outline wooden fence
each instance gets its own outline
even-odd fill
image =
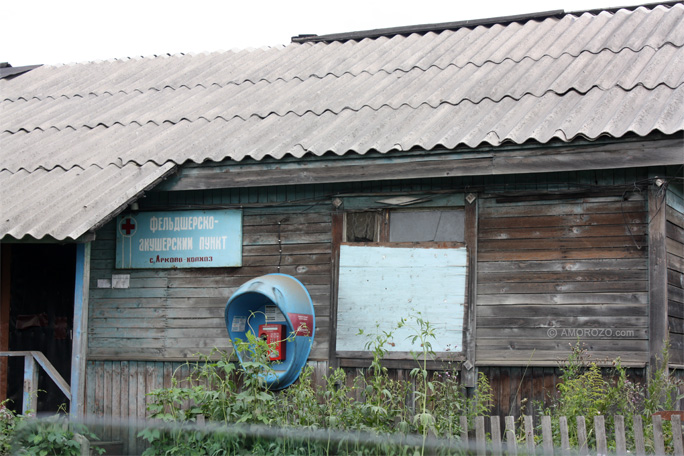
[[[473,423],[468,423],[466,416],[461,416],[461,439],[465,446],[472,449],[479,455],[515,455],[519,454],[568,455],[579,455],[634,454],[638,456],[645,456],[646,454],[684,456],[684,446],[682,434],[682,416],[684,412],[675,412],[652,415],[652,428],[645,427],[641,416],[632,417],[632,434],[625,430],[625,416],[613,416],[614,435],[607,435],[606,430],[606,416],[593,416],[593,427],[587,425],[587,419],[581,416],[576,418],[576,423],[570,423],[566,417],[560,417],[555,424],[550,416],[542,416],[538,425],[534,425],[532,416],[524,416],[518,419],[512,416],[505,416],[503,428],[499,416],[484,417],[480,416],[476,417]],[[664,431],[663,420],[671,422],[671,435]],[[571,444],[571,435],[576,436],[576,443]],[[576,424],[576,434],[569,428]],[[554,446],[554,434],[557,438]],[[558,447],[558,435],[561,440]],[[491,429],[487,436],[487,428]]]

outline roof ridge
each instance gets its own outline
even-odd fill
[[[357,41],[368,38],[373,39],[383,37],[392,37],[397,35],[422,34],[430,32],[440,32],[448,30],[454,31],[463,28],[473,28],[478,26],[505,25],[515,22],[526,22],[532,20],[541,20],[554,17],[559,18],[566,15],[580,15],[586,13],[594,15],[603,12],[614,13],[620,10],[628,10],[633,11],[641,7],[653,9],[659,6],[669,7],[683,2],[681,0],[659,2],[608,8],[599,8],[587,10],[580,10],[567,12],[561,9],[515,15],[494,17],[470,20],[392,27],[321,35],[311,34],[301,34],[291,38],[291,43],[328,43],[332,42]]]

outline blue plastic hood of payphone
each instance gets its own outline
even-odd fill
[[[269,389],[283,389],[290,385],[297,379],[309,356],[315,331],[315,317],[312,299],[303,284],[294,277],[283,274],[269,274],[247,281],[228,300],[225,310],[225,320],[227,329],[234,346],[236,339],[247,341],[246,333],[250,332],[259,337],[259,329],[267,325],[284,325],[286,338],[284,349],[285,359],[272,362],[271,367],[274,373],[264,376]],[[235,349],[239,360],[242,364],[244,354]]]

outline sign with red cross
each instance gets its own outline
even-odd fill
[[[121,218],[119,222],[119,231],[123,236],[128,237],[132,236],[136,233],[137,229],[137,223],[135,219],[131,216],[127,216]]]

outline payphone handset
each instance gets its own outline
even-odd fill
[[[269,360],[274,361],[284,361],[286,358],[286,326],[281,324],[263,324],[259,326],[259,337],[265,340],[269,346],[270,349],[269,354]]]

